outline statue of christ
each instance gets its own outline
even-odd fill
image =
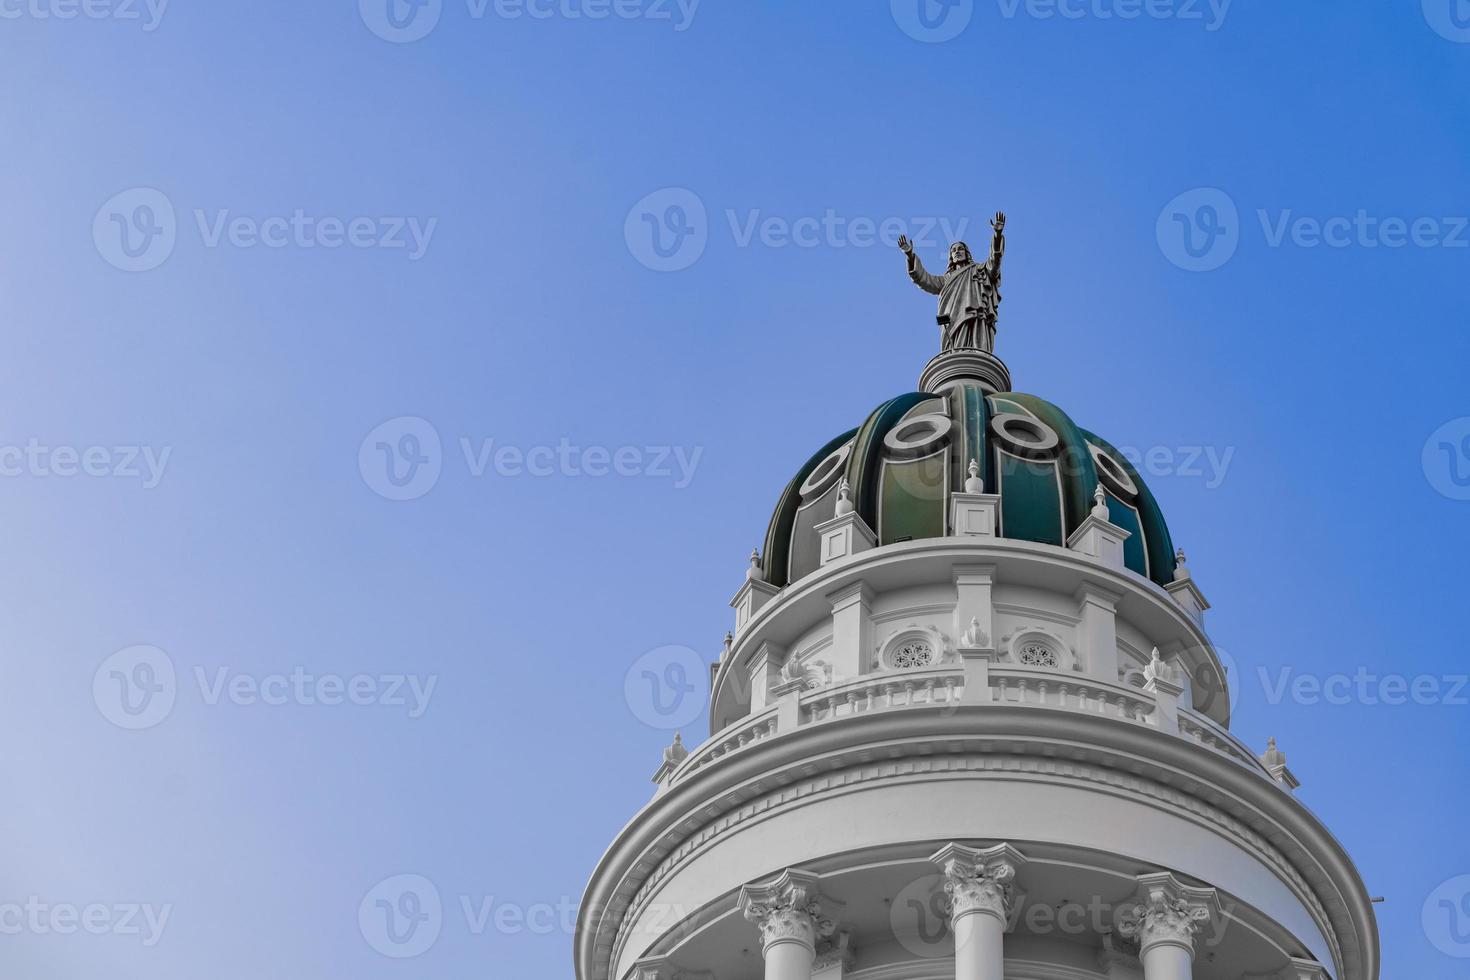
[[[948,268],[941,277],[927,272],[907,237],[900,237],[899,246],[906,256],[909,276],[923,291],[939,296],[937,319],[942,331],[942,350],[973,348],[993,353],[1000,296],[1001,265],[1005,248],[1004,230],[1006,219],[1004,213],[997,213],[991,224],[993,235],[989,257],[983,264],[976,263],[965,242],[956,242],[950,247]]]

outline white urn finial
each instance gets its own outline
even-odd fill
[[[965,493],[984,493],[984,484],[980,477],[980,471],[978,460],[972,458],[968,465],[968,477],[965,482]]]
[[[1100,482],[1094,492],[1094,497],[1095,503],[1092,509],[1093,516],[1105,521],[1110,519],[1110,513],[1107,504],[1107,494],[1105,489]]]
[[[841,480],[838,490],[838,498],[835,508],[835,515],[839,517],[853,513],[854,507],[851,497],[851,487],[845,475]]]
[[[764,581],[764,575],[761,563],[761,557],[758,549],[753,549],[750,558],[750,566],[747,572],[747,578],[752,581]]]
[[[1178,548],[1175,556],[1176,566],[1173,577],[1175,581],[1183,581],[1191,577],[1191,573],[1186,566],[1187,561],[1185,553],[1182,548]]]

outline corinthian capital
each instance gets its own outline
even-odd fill
[[[1193,953],[1196,935],[1204,924],[1217,917],[1221,911],[1218,896],[1214,889],[1185,885],[1168,872],[1142,876],[1138,879],[1140,890],[1133,900],[1120,910],[1117,923],[1118,931],[1126,937],[1138,940],[1142,953],[1157,945],[1179,945]]]
[[[980,913],[991,914],[1006,922],[1016,902],[1015,877],[1026,858],[1007,843],[982,850],[951,843],[929,860],[941,868],[952,921],[969,914]]]
[[[739,907],[745,918],[755,924],[760,931],[764,952],[781,943],[797,943],[815,951],[819,940],[832,936],[836,930],[836,923],[824,914],[822,906],[834,904],[820,896],[818,875],[800,870],[788,870],[767,884],[747,886],[741,890]]]

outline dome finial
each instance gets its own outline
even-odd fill
[[[846,476],[842,476],[838,491],[838,499],[835,506],[835,515],[839,517],[853,513],[854,507],[851,497],[851,488]]]
[[[968,465],[968,477],[965,483],[965,493],[984,493],[984,484],[980,477],[980,469],[978,460],[972,458]]]
[[[1185,553],[1182,548],[1176,550],[1175,558],[1176,566],[1174,573],[1174,581],[1183,581],[1191,578],[1191,571],[1186,567],[1187,561]]]
[[[673,743],[664,752],[664,757],[667,764],[676,766],[683,762],[689,756],[689,752],[682,742],[682,732],[676,732]]]
[[[764,581],[764,575],[761,562],[761,557],[758,549],[753,549],[750,556],[750,566],[747,572],[747,578],[752,581]]]
[[[1093,516],[1105,521],[1110,519],[1110,513],[1107,504],[1107,492],[1101,483],[1098,483],[1093,494],[1095,503],[1091,511]]]

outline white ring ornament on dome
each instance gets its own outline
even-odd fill
[[[1054,456],[1060,442],[1060,437],[1052,428],[1033,416],[1014,413],[1001,413],[991,418],[991,429],[999,437],[1007,449],[1029,458],[1048,459]]]
[[[885,435],[884,444],[890,458],[901,459],[918,459],[932,454],[948,444],[954,423],[947,415],[935,413],[918,416],[901,422]]]
[[[853,442],[850,441],[825,457],[812,471],[804,481],[799,489],[799,495],[803,501],[809,500],[825,492],[839,479],[853,448]]]
[[[1122,496],[1136,498],[1139,494],[1139,489],[1125,468],[1109,452],[1088,441],[1087,446],[1101,480],[1108,489]]]

